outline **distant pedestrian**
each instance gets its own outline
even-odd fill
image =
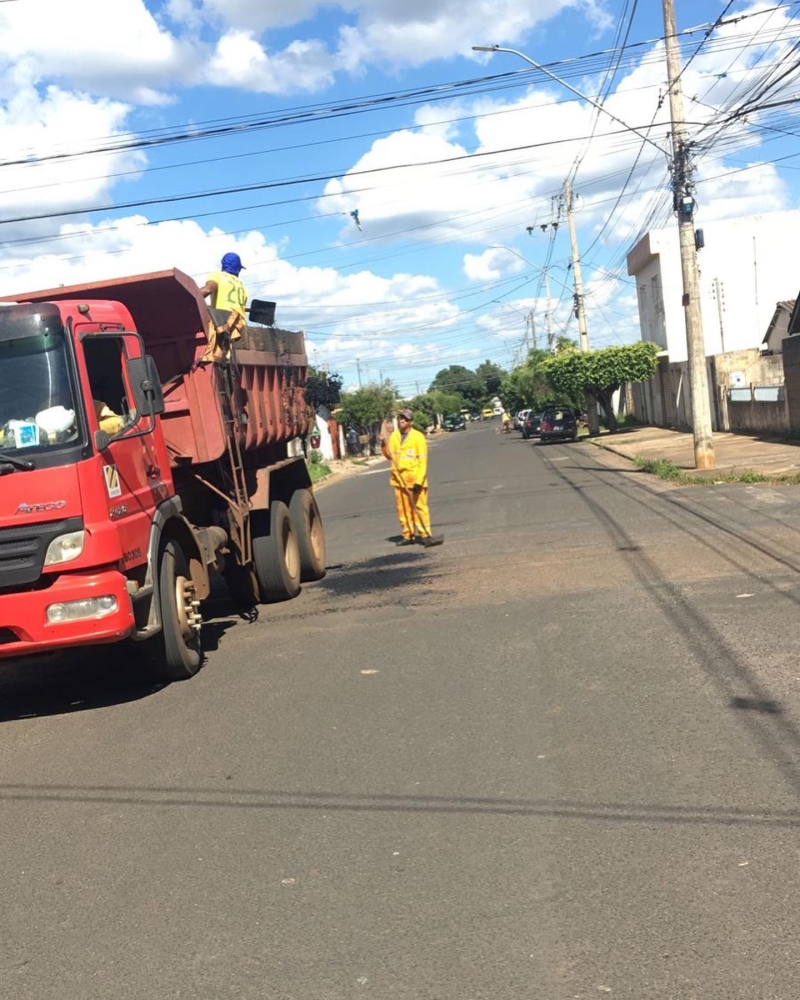
[[[397,413],[398,430],[393,430],[388,439],[382,436],[379,442],[383,455],[391,462],[390,482],[394,490],[397,512],[402,534],[397,545],[412,545],[418,532],[424,542],[431,539],[431,528],[428,502],[427,457],[427,443],[424,435],[412,427],[413,415],[412,410],[404,409]]]
[[[359,454],[359,436],[356,430],[352,427],[350,427],[347,432],[346,437],[348,453],[352,456]]]

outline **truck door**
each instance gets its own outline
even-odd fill
[[[150,528],[155,507],[168,494],[163,479],[153,434],[135,435],[135,424],[147,426],[148,416],[134,411],[127,366],[128,358],[140,355],[140,345],[137,336],[100,334],[83,337],[83,350],[92,398],[89,419],[95,421],[92,430],[104,430],[112,440],[102,452],[102,485],[108,505],[109,517],[117,524],[127,569],[146,560]]]

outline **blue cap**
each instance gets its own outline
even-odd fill
[[[238,254],[230,252],[224,255],[221,262],[221,270],[226,273],[238,275],[241,270],[245,269]]]

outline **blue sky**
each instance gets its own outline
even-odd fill
[[[568,237],[558,196],[567,175],[573,177],[591,344],[598,347],[638,338],[635,291],[625,271],[625,253],[647,227],[672,225],[666,156],[510,54],[475,54],[472,44],[497,44],[520,49],[586,94],[602,97],[613,113],[667,149],[667,110],[660,2],[625,0],[350,0],[322,5],[312,0],[4,0],[0,5],[0,133],[3,143],[0,201],[0,290],[1,294],[176,266],[202,280],[229,248],[241,253],[250,295],[277,300],[279,324],[306,330],[311,359],[341,373],[348,385],[388,376],[408,395],[448,364],[475,365],[486,357],[508,368],[523,350],[527,315],[533,309],[539,342],[544,341],[546,306],[541,266],[548,267],[555,332],[575,336]],[[716,218],[798,207],[796,113],[791,101],[797,94],[794,45],[800,44],[800,4],[676,0],[682,47],[687,118],[698,145],[698,225]],[[704,37],[720,14],[725,21]]]

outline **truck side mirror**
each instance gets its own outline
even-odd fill
[[[135,406],[138,413],[143,414],[147,413],[153,416],[161,414],[166,410],[161,381],[154,360],[150,355],[144,357],[129,359],[128,364],[128,369]]]

